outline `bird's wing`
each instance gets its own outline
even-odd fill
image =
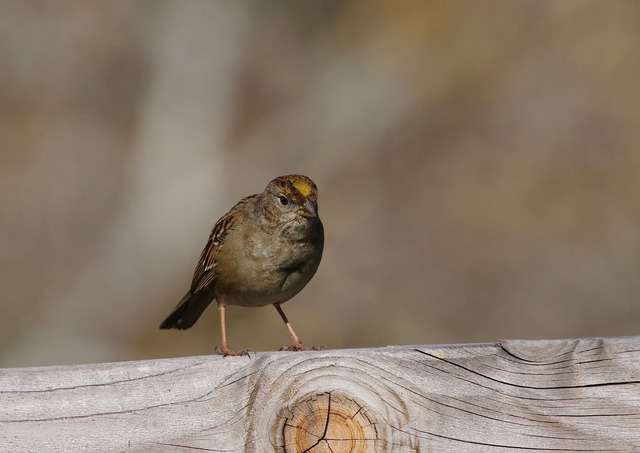
[[[213,283],[217,277],[216,268],[217,260],[216,258],[228,232],[231,231],[242,217],[243,205],[254,201],[258,196],[257,194],[246,197],[241,200],[225,215],[217,221],[212,230],[207,243],[201,254],[194,273],[190,293],[194,294],[200,290],[207,287]]]

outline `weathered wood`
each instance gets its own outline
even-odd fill
[[[409,346],[374,349],[260,353],[245,357],[222,358],[218,356],[59,367],[10,369],[0,370],[0,452],[179,452],[210,451],[238,452],[303,451],[317,452],[368,451],[421,452],[558,451],[640,451],[640,337],[541,341],[504,341],[494,344],[447,346]]]

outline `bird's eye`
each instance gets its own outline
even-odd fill
[[[289,201],[288,198],[283,195],[282,194],[279,198],[279,200],[280,204],[284,206],[288,205]]]

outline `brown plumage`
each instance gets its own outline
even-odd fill
[[[255,307],[273,304],[285,323],[292,339],[292,350],[305,349],[289,323],[280,306],[299,292],[315,274],[321,259],[324,240],[323,226],[317,214],[317,188],[310,178],[300,175],[287,175],[273,179],[261,194],[252,195],[241,200],[215,224],[195,269],[190,289],[161,325],[161,329],[188,329],[193,325],[213,299],[217,300],[219,310],[222,340],[221,351],[223,355],[245,354],[246,350],[234,351],[229,348],[226,337],[225,322],[225,305],[237,305]]]

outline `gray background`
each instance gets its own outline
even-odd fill
[[[220,341],[216,310],[209,310],[190,332],[161,331],[156,328],[188,288],[194,267],[213,223],[244,195],[260,192],[272,177],[293,172],[311,175],[320,189],[320,211],[327,233],[324,259],[313,282],[284,308],[304,343],[336,348],[422,343],[484,342],[505,338],[550,338],[639,334],[640,204],[640,3],[615,1],[449,1],[445,2],[331,1],[186,1],[1,1],[0,8],[0,366],[17,366],[109,361],[210,353]],[[228,332],[231,346],[273,351],[290,340],[275,309],[228,309]]]

